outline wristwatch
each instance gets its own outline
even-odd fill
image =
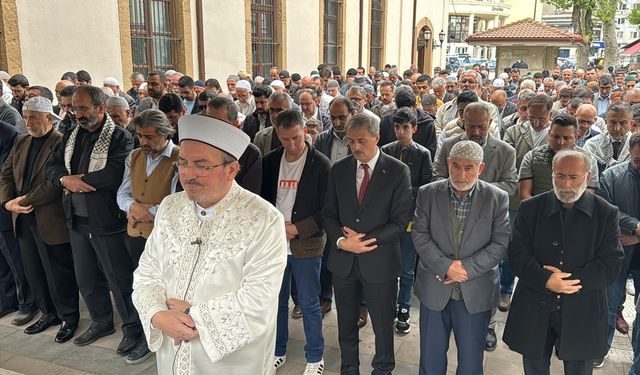
[[[63,176],[59,178],[59,182],[61,187],[64,187],[63,180],[63,178],[66,176]]]

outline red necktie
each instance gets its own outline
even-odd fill
[[[361,206],[364,200],[369,181],[369,170],[368,172],[369,167],[368,164],[361,164],[361,165],[364,170],[364,176],[360,186],[358,198],[359,206]]]

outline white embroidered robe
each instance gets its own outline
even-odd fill
[[[142,322],[149,348],[157,353],[158,375],[174,374],[273,374],[278,296],[287,259],[287,246],[283,217],[273,206],[258,196],[243,189],[234,182],[228,194],[214,206],[214,217],[209,221],[200,221],[196,216],[194,202],[189,200],[184,192],[171,195],[165,198],[158,209],[154,227],[134,275],[133,300]],[[192,303],[190,313],[200,334],[197,339],[183,343],[177,354],[173,339],[151,325],[151,319],[156,312],[167,310],[166,298],[182,299]],[[191,244],[197,239],[202,239],[202,245]],[[190,276],[193,271],[192,281],[188,288]]]

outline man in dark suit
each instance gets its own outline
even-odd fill
[[[36,306],[24,272],[22,259],[18,243],[15,237],[10,213],[2,209],[0,213],[0,253],[0,296],[0,318],[18,310],[18,314],[12,323],[20,325],[25,324],[32,320],[37,312]],[[11,151],[19,132],[15,126],[0,120],[0,161],[2,166]]]
[[[607,286],[611,285],[619,274],[624,255],[619,244],[618,208],[586,190],[590,176],[591,157],[577,150],[565,150],[557,153],[553,160],[553,190],[530,198],[521,203],[509,249],[509,261],[519,281],[515,290],[503,337],[508,347],[522,355],[525,375],[549,374],[550,359],[554,346],[558,358],[564,361],[565,375],[591,374],[594,359],[603,358],[607,351]]]
[[[256,194],[260,194],[261,190],[262,176],[262,170],[261,153],[258,147],[250,143],[242,155],[239,160],[240,169],[235,178],[236,182],[245,189],[250,191]],[[206,115],[229,123],[235,127],[239,128],[238,111],[236,104],[228,98],[222,96],[218,96],[210,100],[207,105]]]
[[[268,127],[272,126],[269,114],[269,97],[273,90],[267,86],[259,86],[253,89],[252,94],[254,97],[256,109],[252,114],[246,117],[242,125],[242,129],[250,138],[252,143],[256,133]]]
[[[88,345],[100,338],[114,333],[112,303],[109,291],[113,294],[116,306],[122,319],[123,338],[116,351],[123,356],[134,349],[143,338],[140,320],[131,300],[133,277],[133,262],[127,251],[124,241],[127,221],[125,213],[117,206],[116,193],[122,181],[125,167],[124,162],[133,148],[133,139],[127,130],[116,126],[105,111],[106,97],[101,89],[84,84],[78,88],[72,99],[78,125],[66,133],[60,145],[47,165],[47,178],[57,186],[63,188],[64,194],[62,200],[68,227],[74,261],[76,277],[81,294],[86,302],[92,321],[88,329],[74,340],[74,344],[81,346]]]
[[[45,176],[45,165],[62,139],[62,135],[53,128],[54,111],[49,99],[42,97],[35,97],[28,100],[23,107],[23,112],[29,134],[18,136],[14,147],[3,165],[0,183],[0,199],[5,210],[12,212],[13,224],[20,247],[25,271],[38,308],[42,313],[42,317],[34,324],[26,328],[24,332],[28,334],[40,333],[52,325],[63,324],[55,338],[55,342],[62,343],[72,338],[77,328],[79,317],[79,300],[68,233],[63,220],[64,214],[61,202],[62,192],[60,187],[51,183]]]
[[[490,99],[492,103],[497,107],[500,115],[502,119],[515,113],[517,108],[517,104],[508,100],[506,92],[503,90],[496,90],[491,93]]]
[[[338,332],[342,363],[341,374],[359,374],[358,328],[357,323],[360,311],[360,301],[364,298],[367,302],[375,335],[375,354],[372,362],[373,374],[391,374],[395,366],[393,339],[394,302],[397,290],[397,279],[401,272],[400,238],[409,222],[412,198],[409,168],[402,162],[382,153],[376,146],[379,140],[379,125],[376,119],[365,113],[353,116],[347,124],[346,132],[352,154],[336,162],[329,175],[326,201],[322,211],[323,223],[332,247],[329,254],[328,267],[333,274],[333,282],[338,313]]]

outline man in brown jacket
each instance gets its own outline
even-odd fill
[[[49,98],[33,97],[22,106],[28,134],[19,136],[11,152],[3,165],[0,183],[0,202],[5,210],[12,212],[13,226],[20,245],[25,272],[37,306],[43,315],[37,322],[26,328],[24,332],[28,334],[40,333],[53,325],[62,325],[55,338],[55,342],[62,343],[72,338],[77,328],[79,317],[79,295],[75,277],[73,260],[61,202],[61,188],[52,184],[45,176],[45,164],[50,159],[54,149],[62,141],[62,134],[53,129],[53,120],[56,116]]]
[[[273,204],[284,215],[287,239],[289,244],[289,255],[279,296],[279,300],[274,368],[278,368],[286,362],[286,346],[288,339],[288,303],[292,276],[296,283],[299,303],[303,314],[303,321],[306,339],[305,353],[307,362],[306,373],[322,374],[324,363],[323,359],[324,341],[322,334],[322,314],[319,301],[320,289],[320,271],[326,236],[322,226],[320,214],[326,190],[326,183],[331,165],[329,159],[305,141],[306,130],[301,113],[295,110],[286,110],[279,113],[275,122],[277,135],[282,146],[267,154],[263,159],[263,170],[262,197]]]

